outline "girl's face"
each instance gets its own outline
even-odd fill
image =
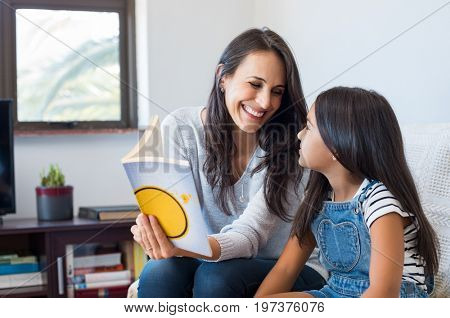
[[[324,142],[317,127],[315,112],[315,104],[313,104],[307,116],[307,124],[305,128],[298,133],[298,137],[301,142],[299,152],[300,155],[299,160],[299,164],[303,167],[316,171],[325,173],[335,160],[333,160],[333,155]]]
[[[221,85],[225,91],[225,101],[228,111],[237,127],[247,133],[255,133],[263,126],[280,107],[282,98],[285,88],[285,66],[281,58],[273,52],[262,51],[252,53],[245,57],[234,73],[228,76],[224,76]]]

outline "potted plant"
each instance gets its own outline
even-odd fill
[[[47,175],[44,170],[41,174],[41,185],[36,187],[37,207],[38,220],[43,221],[54,221],[72,219],[73,217],[73,186],[65,186],[65,178],[60,168],[56,165],[51,164]]]

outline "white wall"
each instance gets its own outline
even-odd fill
[[[319,92],[336,85],[359,86],[376,90],[387,98],[395,110],[400,122],[404,124],[415,123],[450,122],[450,43],[448,33],[450,29],[450,5],[446,0],[416,1],[390,1],[386,0],[368,1],[346,0],[339,1],[271,0],[258,0],[256,4],[256,25],[266,25],[279,33],[291,44],[298,60],[305,94],[310,105]],[[446,3],[449,4],[430,17],[334,80],[335,77],[397,36]]]
[[[35,188],[40,180],[39,175],[44,167],[47,171],[49,163],[57,163],[63,171],[66,177],[66,183],[74,186],[74,205],[76,214],[80,205],[100,205],[133,203],[133,198],[128,180],[120,164],[120,158],[126,154],[137,140],[137,133],[110,135],[74,135],[23,137],[15,137],[15,169],[17,214],[7,217],[12,218],[36,217],[36,203]]]

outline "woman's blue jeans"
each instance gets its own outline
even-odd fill
[[[138,298],[170,298],[174,297],[181,298],[185,297],[208,298],[253,297],[259,286],[275,264],[277,260],[255,259],[235,259],[214,263],[207,262],[185,257],[160,260],[150,260],[145,266],[140,276],[138,291]],[[297,291],[320,289],[326,283],[321,275],[306,265],[298,278],[292,290]]]

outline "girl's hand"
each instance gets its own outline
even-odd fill
[[[133,239],[138,243],[139,243],[149,257],[156,260],[164,259],[173,257],[177,254],[178,250],[169,240],[154,216],[148,216],[141,213],[136,219],[136,225],[131,226],[131,231],[134,235]]]
[[[297,297],[308,297],[308,294],[294,292],[289,293],[300,273],[313,251],[316,245],[316,242],[311,232],[309,232],[302,246],[300,246],[298,238],[295,236],[291,237],[286,244],[280,257],[275,265],[266,277],[258,289],[254,297],[265,297],[276,298],[280,297],[284,298]]]

